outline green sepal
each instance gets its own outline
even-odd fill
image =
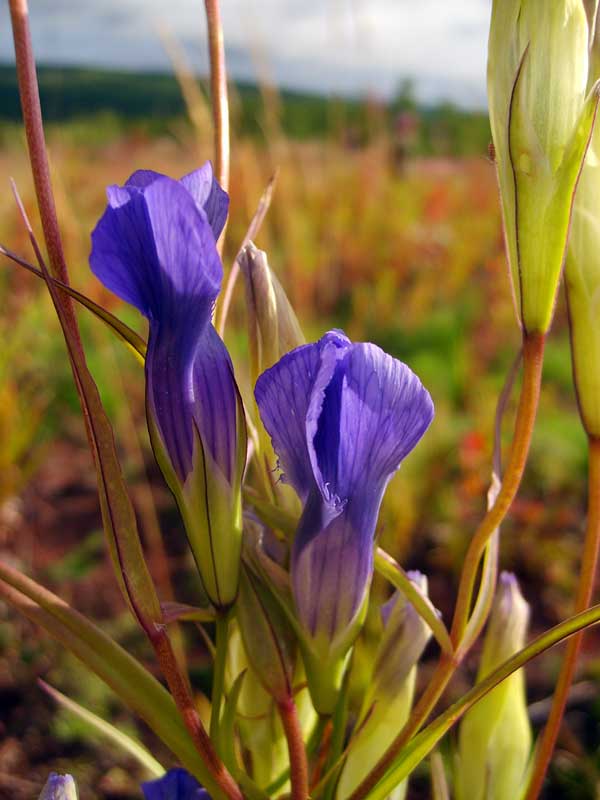
[[[150,439],[156,460],[170,489],[173,493],[181,513],[189,543],[206,593],[216,609],[228,609],[233,603],[237,595],[241,554],[242,532],[242,502],[241,487],[246,457],[247,439],[245,420],[242,401],[238,393],[237,400],[237,422],[238,438],[236,471],[231,485],[203,444],[199,430],[194,424],[194,446],[193,467],[183,486],[171,463],[152,415],[147,409],[147,419]]]

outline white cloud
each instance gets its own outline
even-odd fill
[[[445,97],[469,104],[482,104],[485,99],[485,52],[491,0],[255,0],[221,0],[222,13],[232,72],[238,77],[255,80],[259,63],[266,66],[274,79],[283,85],[321,91],[390,93],[406,76],[414,79],[419,93],[429,99]],[[72,0],[39,0],[31,3],[33,38],[38,61],[61,63],[79,63],[128,68],[161,69],[169,65],[156,30],[163,24],[184,42],[197,69],[206,68],[205,27],[202,0],[103,0],[79,0],[74,13]],[[0,5],[0,59],[7,60],[13,56],[6,2]]]

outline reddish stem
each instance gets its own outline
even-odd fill
[[[147,631],[158,661],[171,693],[194,743],[216,783],[230,800],[243,800],[243,796],[237,784],[219,757],[209,737],[197,711],[188,685],[181,672],[166,631],[163,627],[157,627],[153,633]]]
[[[538,747],[533,772],[526,795],[526,800],[535,800],[540,794],[560,729],[583,638],[584,633],[582,630],[568,641],[549,717]],[[588,514],[585,539],[581,563],[581,571],[574,613],[579,613],[587,609],[591,604],[598,562],[600,543],[600,439],[589,436],[588,499]]]
[[[69,280],[60,233],[49,168],[39,94],[39,90],[31,38],[27,0],[9,0],[14,43],[18,84],[30,161],[37,200],[52,275],[68,285]],[[64,300],[67,322],[80,348],[80,337],[71,299],[65,295]]]
[[[309,793],[308,770],[307,758],[295,701],[291,697],[277,704],[278,709],[287,741],[290,765],[291,800],[307,800]]]
[[[215,171],[217,179],[224,190],[229,190],[229,110],[225,56],[222,25],[218,0],[205,0],[205,6],[208,30],[211,94],[214,126]]]

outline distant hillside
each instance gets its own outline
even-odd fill
[[[360,144],[383,129],[398,133],[397,119],[403,114],[419,120],[409,137],[411,152],[456,154],[484,152],[489,140],[489,126],[486,114],[461,110],[449,105],[425,108],[416,104],[405,86],[396,100],[387,105],[361,100],[332,98],[283,90],[278,95],[278,114],[283,133],[295,139],[338,134],[351,144]],[[65,67],[40,67],[38,73],[44,115],[47,122],[63,122],[110,113],[121,120],[147,124],[153,132],[165,128],[170,120],[187,114],[177,79],[172,74],[138,73]],[[242,133],[255,135],[264,130],[264,111],[261,93],[255,85],[235,84],[235,126]],[[0,64],[0,121],[19,122],[21,114],[14,67]]]

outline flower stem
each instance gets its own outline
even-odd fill
[[[32,173],[51,273],[56,278],[67,284],[69,280],[60,233],[50,175],[43,124],[37,77],[31,38],[27,0],[9,0],[19,92]],[[67,323],[79,347],[81,347],[79,332],[71,299],[65,295],[64,304]]]
[[[230,153],[229,141],[229,110],[225,56],[222,25],[218,0],[205,0],[205,7],[208,31],[211,92],[214,127],[215,172],[217,179],[224,190],[228,192],[229,180]]]
[[[469,620],[474,586],[481,559],[487,543],[508,512],[520,485],[528,454],[539,400],[542,372],[545,335],[540,333],[524,334],[523,345],[523,378],[510,455],[501,488],[494,504],[488,511],[476,531],[468,549],[461,575],[457,602],[451,632],[451,639],[456,652],[451,656],[443,653],[432,678],[403,729],[371,771],[352,794],[348,800],[362,800],[379,781],[402,749],[424,723],[435,706],[460,663],[467,653],[465,648],[460,648],[461,641]]]
[[[291,800],[307,800],[309,793],[307,756],[297,712],[297,708],[294,699],[290,697],[278,703],[278,709],[287,741],[290,765],[291,795]]]
[[[216,619],[216,650],[213,674],[211,705],[210,735],[213,742],[217,741],[221,712],[221,708],[224,689],[230,615],[229,611],[218,611]]]
[[[591,603],[597,569],[600,546],[600,439],[589,435],[588,440],[589,466],[588,471],[588,512],[585,539],[581,563],[581,569],[574,613],[578,613],[587,609]],[[535,800],[539,796],[552,755],[558,735],[583,638],[583,630],[568,641],[549,717],[538,747],[533,770],[525,800]]]
[[[174,700],[181,714],[187,729],[196,747],[215,782],[229,800],[243,800],[243,796],[237,784],[219,757],[203,725],[196,708],[190,689],[179,668],[168,636],[164,627],[160,627],[149,637],[154,649],[162,671]]]
[[[502,481],[502,485],[495,503],[485,516],[472,539],[465,558],[459,586],[458,598],[451,631],[451,636],[455,647],[459,645],[468,621],[475,582],[481,558],[488,540],[504,519],[510,508],[520,485],[527,459],[536,416],[540,392],[545,341],[545,334],[525,334],[523,345],[523,381],[509,460]]]

